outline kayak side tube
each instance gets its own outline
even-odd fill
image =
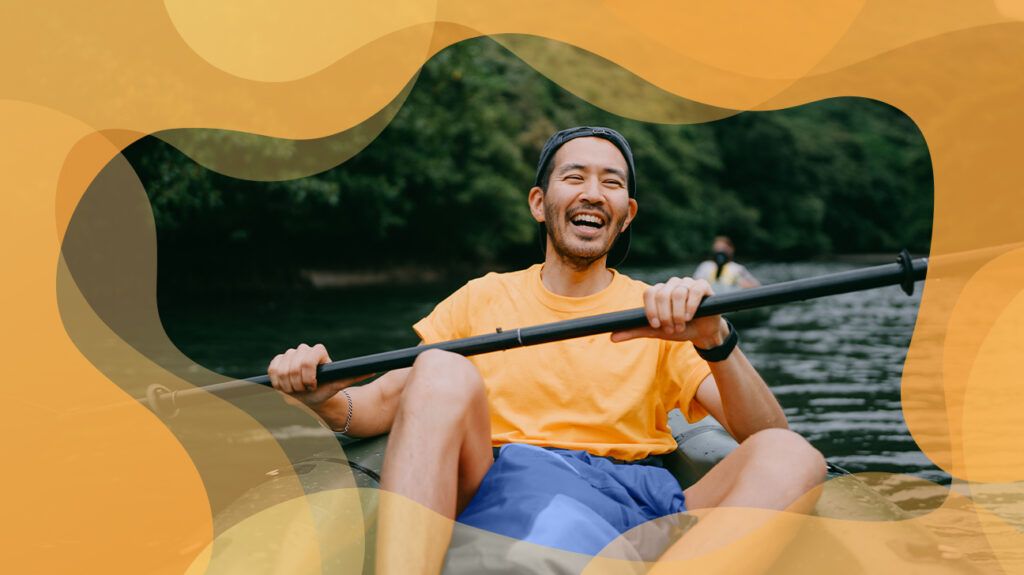
[[[694,484],[738,446],[737,442],[717,421],[709,417],[697,423],[688,424],[676,410],[669,418],[679,448],[664,457],[663,463],[684,490]],[[350,467],[356,487],[379,488],[380,474],[388,439],[386,435],[358,440],[336,433],[345,453],[345,459],[319,454],[296,463],[291,470],[280,470],[280,472],[302,475],[308,491],[349,486],[339,483],[345,474],[339,472],[339,467]],[[837,466],[829,463],[827,473],[829,479],[842,478],[824,491],[815,509],[817,515],[849,519],[870,520],[897,520],[905,518],[906,514],[886,498],[853,475]],[[321,480],[308,476],[326,474]],[[267,474],[276,477],[277,471]]]

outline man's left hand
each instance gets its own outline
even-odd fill
[[[714,348],[721,344],[728,335],[728,329],[720,315],[709,316],[692,319],[703,298],[714,294],[708,281],[674,277],[664,283],[660,283],[650,287],[644,292],[644,306],[649,326],[612,333],[612,341],[619,342],[641,337],[653,337],[675,341],[692,341],[695,346],[706,349]]]

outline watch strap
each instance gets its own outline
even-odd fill
[[[727,318],[723,318],[729,329],[729,333],[721,345],[708,349],[704,349],[694,345],[694,349],[701,358],[708,362],[718,362],[723,361],[728,358],[739,342],[738,332]]]

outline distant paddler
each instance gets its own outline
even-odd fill
[[[746,267],[734,261],[735,247],[729,236],[720,235],[715,237],[712,246],[712,259],[701,262],[693,275],[694,279],[703,279],[714,285],[744,289],[761,286],[761,282],[754,277]]]

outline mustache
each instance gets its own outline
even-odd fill
[[[567,221],[571,221],[574,216],[582,212],[600,213],[606,224],[613,222],[610,214],[607,210],[600,206],[594,205],[589,206],[583,206],[567,211],[566,217]]]

